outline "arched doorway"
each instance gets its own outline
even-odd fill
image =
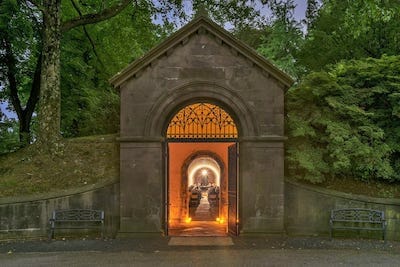
[[[123,236],[147,233],[168,234],[169,226],[182,219],[183,213],[171,217],[171,211],[174,207],[170,201],[174,189],[168,183],[172,175],[169,163],[176,161],[183,148],[173,148],[172,145],[181,146],[195,143],[203,147],[189,148],[187,155],[200,150],[214,151],[224,143],[240,144],[240,156],[237,162],[236,146],[224,147],[225,158],[231,158],[232,164],[225,166],[226,175],[234,174],[237,168],[240,172],[240,217],[228,216],[229,225],[235,233],[240,223],[240,232],[245,234],[270,233],[284,233],[284,140],[284,95],[293,82],[291,78],[265,59],[238,41],[231,35],[206,17],[199,16],[142,57],[131,64],[111,79],[111,83],[120,90],[121,102],[120,127],[120,195],[119,218],[112,221],[119,223],[119,234]],[[189,116],[183,115],[188,120],[173,120],[180,110],[195,103],[216,115],[219,107],[228,113],[236,127],[236,136],[222,135],[223,131],[214,132],[212,127],[220,129],[221,124],[207,122],[206,125],[213,125],[210,129],[201,124],[201,120],[192,120],[200,115],[192,110],[200,110],[195,106],[188,110]],[[229,214],[237,213],[236,205],[230,205],[237,202],[236,179],[227,179],[228,194],[227,199]],[[180,132],[173,132],[168,127],[176,124],[180,126],[198,125],[203,131],[182,136]],[[174,176],[182,178],[180,165]],[[186,158],[181,154],[181,163]],[[209,104],[213,104],[217,108],[210,108]]]
[[[238,210],[237,169],[237,147],[238,129],[231,115],[218,105],[203,101],[190,104],[182,108],[170,118],[166,132],[168,157],[167,162],[168,169],[167,176],[167,189],[166,196],[168,204],[166,210],[166,231],[169,235],[210,236],[217,236],[231,234],[237,235]]]

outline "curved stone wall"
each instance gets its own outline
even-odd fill
[[[25,238],[31,237],[38,238],[47,238],[48,222],[51,212],[55,209],[80,208],[101,209],[105,210],[105,237],[115,237],[119,230],[120,221],[119,204],[119,181],[88,186],[55,194],[48,194],[32,197],[6,198],[0,199],[0,239]],[[385,211],[385,215],[388,223],[387,236],[388,240],[400,240],[400,199],[384,199],[355,195],[304,185],[291,181],[285,181],[285,228],[288,235],[329,236],[329,220],[330,210],[338,208],[348,208],[346,207],[376,209]],[[368,237],[361,232],[360,237]]]
[[[326,189],[319,188],[314,186],[307,186],[291,181],[285,181],[285,227],[288,235],[304,235],[325,236],[329,236],[329,222],[330,212],[332,209],[347,208],[362,208],[375,209],[384,211],[387,222],[387,239],[392,240],[400,240],[400,199],[388,199],[365,197],[367,196],[354,195]],[[372,233],[364,233],[360,232],[358,236],[365,237]],[[378,239],[380,233],[376,233]]]
[[[53,210],[58,209],[72,209],[76,208],[91,209],[100,209],[105,211],[105,237],[115,237],[119,227],[119,182],[114,182],[105,183],[88,186],[77,189],[67,190],[61,193],[51,194],[45,194],[36,196],[5,198],[0,198],[0,239],[25,238],[31,237],[38,238],[47,237],[48,233],[49,219]]]

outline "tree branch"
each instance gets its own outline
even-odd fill
[[[101,65],[102,66],[104,66],[96,50],[96,48],[93,40],[89,34],[85,25],[83,25],[83,29],[85,34],[91,45],[94,53]],[[82,13],[79,8],[80,7],[76,4],[75,0],[71,0],[71,2],[74,8],[77,12],[82,19]]]
[[[5,49],[5,62],[7,66],[7,77],[9,84],[9,86],[11,102],[16,112],[19,119],[23,116],[22,115],[23,110],[21,104],[21,102],[18,95],[18,88],[15,74],[16,72],[16,66],[15,59],[12,53],[12,48],[8,38],[3,38],[3,42]]]
[[[35,70],[31,88],[30,93],[30,95],[25,108],[24,112],[27,117],[27,118],[31,118],[34,111],[37,103],[38,103],[40,94],[40,82],[41,72],[42,52],[38,57]]]
[[[105,9],[102,11],[98,13],[94,13],[88,14],[74,18],[70,20],[63,22],[61,26],[61,30],[62,32],[66,32],[76,27],[100,22],[106,20],[115,16],[125,9],[132,0],[120,0],[122,1],[117,4],[115,4],[115,5]]]

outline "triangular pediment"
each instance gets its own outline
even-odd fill
[[[227,46],[237,54],[246,58],[267,75],[277,80],[286,89],[290,87],[293,83],[291,77],[279,69],[265,58],[258,54],[255,50],[236,38],[230,33],[212,21],[207,17],[203,16],[199,16],[166,39],[160,44],[152,49],[142,57],[134,61],[120,72],[110,79],[110,82],[114,87],[119,88],[124,82],[133,77],[146,68],[151,66],[152,62],[165,55],[171,54],[178,45],[187,43],[191,35],[198,33],[206,33],[211,35],[220,43]]]

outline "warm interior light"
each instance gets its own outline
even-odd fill
[[[220,218],[219,221],[220,224],[223,224],[224,223],[224,219],[222,218]]]
[[[192,218],[191,217],[187,217],[185,220],[186,223],[190,223],[192,220]]]
[[[216,221],[219,222],[220,220],[219,216],[217,219],[216,217]]]
[[[208,174],[208,171],[205,169],[203,169],[201,173],[204,177],[205,176]]]

